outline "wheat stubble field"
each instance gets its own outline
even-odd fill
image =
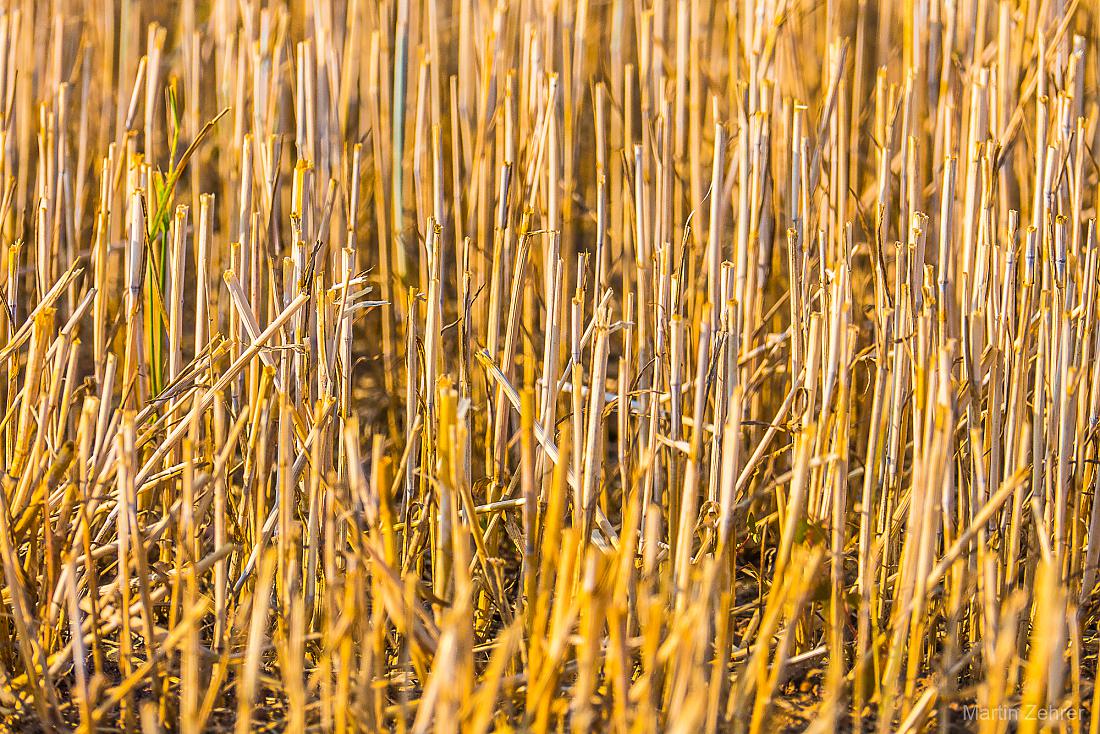
[[[235,0],[7,0],[0,17],[0,730],[17,732],[782,732],[1097,732],[1100,628],[1100,244],[1097,240],[1100,6],[1090,0]]]

